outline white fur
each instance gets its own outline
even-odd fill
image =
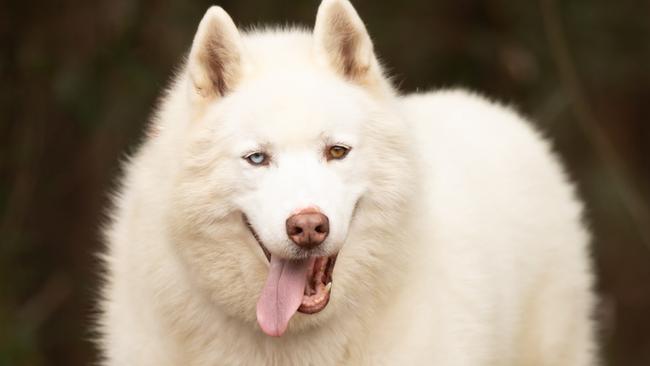
[[[445,91],[398,97],[384,78],[364,27],[346,0],[325,0],[319,10],[315,35],[299,30],[264,30],[240,35],[221,8],[211,8],[202,22],[186,67],[178,76],[151,123],[154,133],[125,166],[125,176],[111,212],[112,221],[107,230],[106,272],[100,327],[104,365],[580,365],[595,365],[590,264],[588,258],[589,236],[581,223],[582,207],[546,142],[513,110],[464,91]],[[255,320],[255,305],[267,274],[268,262],[240,216],[245,213],[271,253],[286,257],[298,255],[284,232],[284,221],[293,211],[315,205],[329,217],[332,231],[322,249],[323,256],[339,252],[330,304],[317,315],[296,314],[281,338],[264,336]],[[211,89],[210,75],[199,56],[204,39],[214,36],[227,40],[218,51],[227,52],[233,69],[223,75],[226,95]],[[333,142],[353,147],[346,159],[327,162],[322,151]],[[337,28],[355,35],[357,47],[351,54],[336,54],[337,42],[348,39],[337,34]],[[241,156],[258,149],[270,153],[270,166],[252,167]]]

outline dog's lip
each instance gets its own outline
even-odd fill
[[[244,214],[242,214],[244,222],[250,231],[260,247],[263,251],[264,254],[269,262],[270,262],[271,255],[269,251],[264,245],[248,219],[248,217]]]
[[[333,270],[338,254],[326,257],[317,257],[312,268],[310,269],[311,273],[304,293],[302,303],[297,311],[306,314],[314,314],[323,310],[329,302],[333,278]],[[244,222],[257,242],[269,262],[271,258],[271,253],[264,245],[259,236],[256,232],[245,214],[242,214]]]

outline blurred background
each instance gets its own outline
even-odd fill
[[[171,73],[188,50],[198,22],[211,1],[132,0],[62,1],[6,0],[0,6],[0,365],[87,365],[97,359],[90,328],[99,270],[95,255],[101,246],[98,228],[108,201],[106,192],[115,186],[120,162],[142,137],[142,128]],[[650,2],[638,0],[493,0],[489,1],[445,0],[386,1],[356,0],[355,4],[375,41],[375,48],[403,92],[455,86],[469,87],[512,105],[531,118],[552,141],[587,204],[589,224],[594,233],[594,258],[598,276],[600,338],[607,365],[650,365],[650,111]],[[241,27],[271,23],[297,23],[311,27],[319,1],[236,1],[219,1]]]

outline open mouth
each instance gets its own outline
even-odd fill
[[[317,313],[324,309],[329,302],[332,284],[332,274],[337,255],[330,257],[319,257],[315,258],[312,268],[307,272],[308,276],[301,304],[298,311],[302,313],[309,314]]]
[[[267,281],[258,302],[257,311],[258,323],[266,334],[273,336],[281,336],[288,326],[288,322],[296,311],[307,314],[312,314],[320,312],[327,306],[331,295],[333,269],[336,261],[336,255],[325,257],[312,257],[296,260],[278,258],[272,255],[262,242],[247,218],[244,214],[243,220],[261,248],[270,264]]]

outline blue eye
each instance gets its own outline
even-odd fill
[[[252,165],[258,166],[263,165],[268,165],[269,159],[268,155],[262,152],[254,152],[244,156],[244,160],[245,159]]]

